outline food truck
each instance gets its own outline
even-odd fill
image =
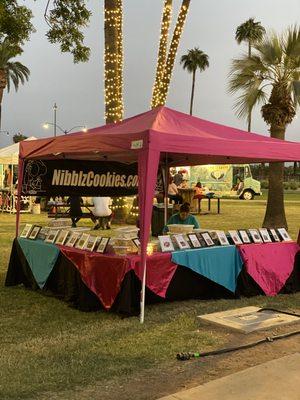
[[[251,168],[249,164],[233,165],[227,164],[225,165],[207,165],[193,166],[189,168],[189,186],[193,187],[199,182],[210,191],[221,197],[240,198],[246,200],[252,200],[256,196],[262,195],[260,182],[252,178]],[[242,181],[241,190],[237,190],[238,181]]]

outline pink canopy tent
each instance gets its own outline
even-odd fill
[[[138,162],[141,245],[141,262],[144,269],[141,322],[144,318],[144,303],[146,268],[146,250],[149,237],[153,199],[159,163],[167,158],[169,166],[190,165],[215,163],[222,164],[289,161],[300,161],[300,143],[296,143],[278,140],[200,119],[165,107],[159,107],[155,109],[133,117],[116,124],[112,124],[92,129],[85,133],[80,132],[58,137],[42,139],[31,142],[20,142],[20,155],[19,182],[22,182],[23,166],[24,160],[37,159],[43,160],[58,159],[76,159],[102,161],[117,161],[127,163]],[[19,213],[17,214],[17,228],[18,230]]]

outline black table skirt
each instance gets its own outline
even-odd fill
[[[12,286],[22,284],[26,287],[35,290],[39,290],[41,293],[50,294],[69,303],[72,306],[84,311],[94,311],[104,309],[98,297],[83,283],[79,272],[72,262],[61,253],[60,254],[52,271],[43,289],[41,291],[37,284],[26,259],[18,242],[14,240],[5,283],[6,286]],[[243,268],[239,276],[236,293],[234,294],[222,286],[217,284],[202,276],[183,266],[178,266],[176,271],[168,288],[165,299],[158,296],[146,287],[146,304],[159,302],[192,299],[204,299],[237,298],[241,296],[247,296],[264,295],[262,290]],[[133,269],[126,274],[122,283],[120,291],[110,311],[116,312],[125,316],[138,315],[140,308],[140,299],[141,283],[135,274]],[[292,293],[300,290],[300,253],[297,254],[293,272],[279,293]]]

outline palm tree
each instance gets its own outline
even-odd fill
[[[186,19],[189,9],[191,0],[182,0],[181,6],[178,15],[176,23],[170,44],[168,53],[160,80],[158,89],[155,98],[152,95],[152,108],[162,105],[165,105],[167,98],[171,80],[178,48],[185,24]],[[162,24],[164,23],[162,20]]]
[[[255,22],[253,18],[251,18],[244,23],[238,26],[235,36],[236,41],[240,44],[243,42],[247,42],[248,44],[248,56],[251,57],[252,45],[256,44],[261,41],[263,37],[266,32],[264,27],[262,26],[260,22]]]
[[[123,100],[123,34],[122,29],[123,15],[122,0],[104,0],[104,36],[105,40],[104,59],[105,79],[104,77],[105,95],[105,115],[106,123],[118,122],[122,120],[124,111]]]
[[[264,121],[269,125],[271,137],[284,140],[286,128],[293,120],[297,103],[300,103],[300,27],[296,26],[290,28],[281,37],[274,33],[264,37],[262,42],[254,45],[255,53],[251,57],[245,56],[240,59],[233,60],[230,75],[229,89],[231,93],[242,91],[235,105],[238,117],[247,117],[248,113],[257,103],[263,103],[261,111]],[[283,183],[283,163],[270,163],[269,174],[269,189],[267,207],[263,227],[274,227],[287,226],[284,208]],[[270,92],[264,90],[269,86]]]
[[[265,29],[260,22],[255,22],[253,18],[251,18],[244,23],[238,26],[236,31],[235,38],[238,44],[240,44],[243,42],[248,42],[248,57],[251,57],[252,45],[259,43],[262,39],[265,33]],[[248,115],[248,132],[252,131],[251,130],[251,110],[249,110]]]
[[[182,56],[181,59],[180,63],[183,64],[183,69],[185,69],[190,73],[192,73],[192,87],[190,105],[190,115],[192,115],[193,111],[194,92],[195,86],[195,82],[196,72],[199,68],[200,72],[205,70],[209,66],[208,55],[206,54],[197,47],[193,48],[195,49],[188,50],[188,53]]]
[[[29,69],[20,62],[14,62],[10,60],[15,57],[16,51],[16,46],[12,45],[6,38],[0,45],[0,129],[1,127],[1,113],[3,94],[4,90],[7,88],[8,92],[10,91],[11,83],[12,82],[17,92],[20,83],[24,84],[26,79],[28,81],[30,73]]]
[[[169,30],[172,18],[172,14],[173,0],[164,0],[163,11],[162,16],[159,45],[155,80],[152,93],[151,106],[152,109],[156,107],[157,105],[159,94],[159,86],[162,80],[167,57],[168,44]]]

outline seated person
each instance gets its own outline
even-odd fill
[[[194,198],[199,199],[197,198],[203,199],[201,198],[205,197],[206,188],[205,190],[204,186],[203,188],[201,182],[197,182],[197,183],[194,188]]]
[[[72,222],[72,227],[76,227],[77,222],[81,219],[82,215],[81,205],[83,204],[83,201],[81,197],[77,196],[70,196],[67,201],[67,204],[70,204],[70,212],[69,212]]]
[[[200,227],[200,226],[197,219],[196,220],[195,216],[190,214],[190,205],[189,203],[185,203],[180,206],[180,208],[179,213],[173,214],[168,221],[166,226],[164,227],[163,232],[164,233],[168,232],[168,227],[167,225],[177,224],[188,225],[193,225],[195,229]]]
[[[240,178],[238,182],[237,193],[237,195],[241,195],[243,191],[244,187],[244,183],[242,179]]]
[[[204,187],[203,188],[201,182],[197,182],[197,183],[194,188],[194,195],[193,199],[199,200],[198,201],[198,212],[202,211],[201,210],[200,203],[201,205],[201,200],[206,197],[206,191]]]
[[[109,206],[111,203],[111,198],[109,197],[93,197],[92,199],[94,206],[92,219],[95,224],[94,229],[95,230],[99,229],[101,226],[101,229],[110,229],[111,222],[112,216],[112,212]]]
[[[177,187],[180,186],[183,180],[183,173],[181,170],[176,173],[175,174],[173,177],[174,182]]]
[[[244,188],[244,183],[241,177],[239,176],[237,176],[236,180],[236,184],[233,186],[231,190],[236,191],[238,196],[239,195],[242,193],[242,192]]]
[[[172,178],[170,178],[168,188],[168,197],[169,199],[174,201],[175,204],[181,204],[183,203],[183,199],[181,195],[179,195],[178,190],[178,188],[174,182]]]

